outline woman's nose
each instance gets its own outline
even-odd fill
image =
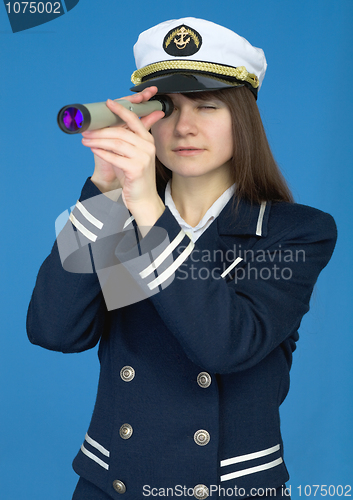
[[[183,108],[176,111],[177,114],[175,126],[175,131],[176,135],[181,136],[190,135],[188,134],[195,135],[197,132],[197,126],[196,117],[192,111],[188,109]]]

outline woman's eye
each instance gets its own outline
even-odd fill
[[[216,106],[206,105],[204,105],[199,107],[202,109],[217,109]]]

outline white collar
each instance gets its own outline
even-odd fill
[[[165,205],[168,206],[174,217],[182,228],[194,242],[198,239],[201,235],[217,217],[233,195],[235,190],[235,183],[230,187],[215,201],[195,227],[193,227],[183,220],[178,211],[171,195],[171,190],[170,186],[171,182],[169,179],[165,189]]]

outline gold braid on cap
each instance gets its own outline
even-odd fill
[[[210,73],[222,76],[237,78],[237,80],[249,82],[253,88],[258,88],[259,84],[258,77],[254,74],[249,73],[244,66],[235,67],[221,65],[207,62],[186,60],[169,60],[165,61],[154,63],[137,70],[131,75],[131,80],[134,85],[139,85],[146,76],[151,76],[155,73],[163,71],[180,70],[195,71],[205,73]]]

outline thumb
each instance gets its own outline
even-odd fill
[[[150,114],[140,119],[141,122],[147,130],[151,130],[150,129],[154,124],[165,116],[165,113],[162,111],[155,111]]]

